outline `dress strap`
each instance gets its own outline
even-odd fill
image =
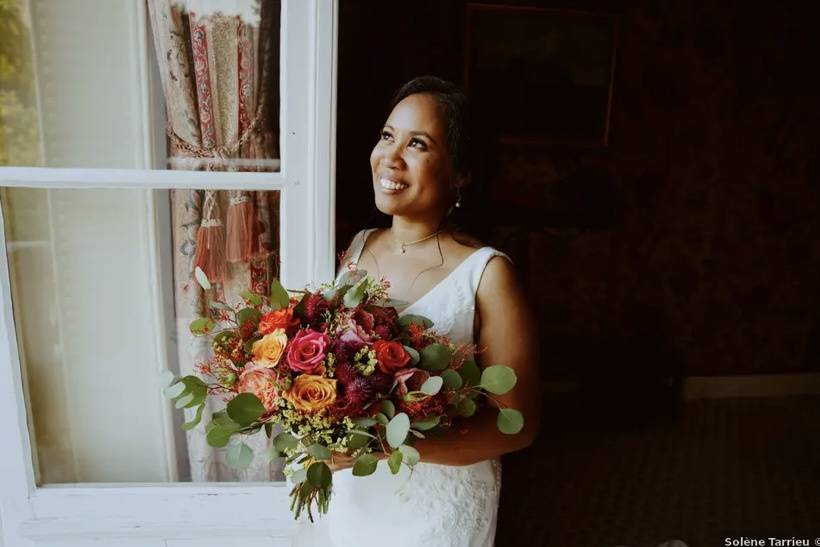
[[[501,256],[513,263],[512,259],[506,254],[492,247],[483,247],[474,252],[472,256],[467,259],[471,261],[468,271],[470,287],[473,297],[476,294],[482,277],[488,263],[494,256]]]

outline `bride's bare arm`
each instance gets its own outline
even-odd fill
[[[467,465],[521,449],[531,444],[535,437],[540,419],[540,399],[539,354],[535,323],[527,301],[516,278],[513,266],[504,257],[495,257],[487,264],[476,295],[476,304],[480,319],[478,345],[481,350],[478,361],[484,366],[503,364],[514,369],[518,378],[517,386],[505,396],[492,395],[502,405],[520,410],[524,416],[524,429],[517,435],[508,435],[500,432],[496,425],[497,410],[486,409],[468,421],[470,430],[464,435],[452,430],[442,437],[419,440],[416,445],[424,462],[454,465]]]

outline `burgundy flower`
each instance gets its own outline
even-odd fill
[[[302,301],[303,307],[302,312],[303,320],[314,327],[323,321],[322,315],[329,309],[329,304],[321,294],[308,294]]]
[[[355,379],[361,377],[353,365],[349,362],[337,362],[335,373],[335,375],[341,385],[348,385]]]

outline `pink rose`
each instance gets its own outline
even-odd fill
[[[399,369],[394,375],[394,379],[398,387],[397,391],[400,396],[404,396],[410,391],[418,391],[427,379],[429,379],[430,375],[427,371],[417,368],[405,368],[403,369]]]
[[[269,414],[274,410],[276,401],[278,397],[275,388],[276,373],[272,370],[268,368],[253,364],[248,364],[240,375],[237,385],[238,393],[250,393],[256,396],[261,402]]]
[[[308,374],[312,374],[316,372],[325,356],[330,342],[328,336],[323,333],[310,329],[306,329],[298,332],[289,345],[287,353],[287,362],[291,369],[297,372]]]

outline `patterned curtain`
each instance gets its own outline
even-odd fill
[[[256,0],[148,0],[155,49],[162,81],[166,107],[169,169],[221,171],[270,171],[279,169],[278,116],[279,2]],[[192,336],[187,328],[193,318],[207,314],[205,294],[192,275],[198,265],[212,281],[214,294],[230,303],[238,301],[242,289],[267,292],[272,277],[278,276],[278,223],[279,197],[277,192],[254,191],[178,190],[171,192],[174,253],[174,280],[180,374],[195,374],[194,366],[212,356],[206,340]],[[225,450],[208,447],[202,425],[186,434],[192,481],[247,480],[267,480],[277,476],[276,469],[262,457],[268,442],[263,433],[246,440],[258,455],[249,469],[238,471],[226,467]]]

